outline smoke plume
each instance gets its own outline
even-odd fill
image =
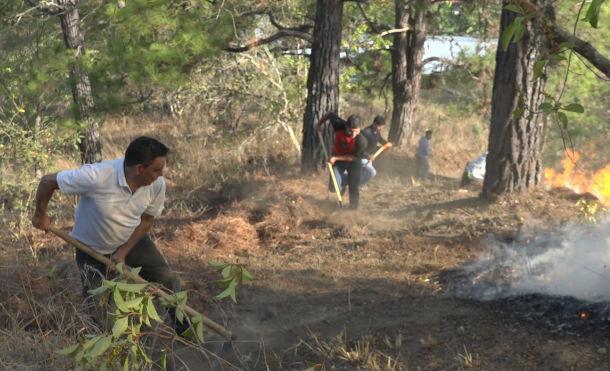
[[[496,238],[489,238],[484,241],[486,250],[478,260],[465,268],[461,287],[452,289],[454,294],[481,299],[496,299],[510,296],[536,293],[561,296],[570,296],[591,302],[610,301],[610,218],[606,217],[604,221],[594,225],[568,224],[551,229],[532,223],[518,234],[517,238],[511,241],[502,241]]]

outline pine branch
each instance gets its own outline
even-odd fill
[[[259,46],[272,43],[283,38],[290,37],[298,38],[306,41],[311,42],[313,37],[308,33],[289,29],[285,29],[280,31],[270,36],[265,38],[257,39],[244,45],[238,46],[228,46],[224,48],[225,51],[238,53],[247,51]]]
[[[557,24],[553,23],[549,27],[555,36],[557,41],[562,42],[568,42],[574,45],[572,49],[581,56],[587,60],[596,68],[607,77],[610,77],[610,60],[606,57],[600,54],[597,49],[587,42],[579,38],[574,34],[568,32],[562,29]],[[523,8],[539,17],[544,17],[544,11],[528,0],[513,0]]]

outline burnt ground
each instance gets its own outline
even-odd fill
[[[510,240],[531,221],[552,228],[580,216],[572,194],[534,191],[515,200],[500,200],[492,205],[479,200],[476,186],[468,190],[457,189],[459,179],[433,177],[427,185],[413,184],[409,177],[394,177],[381,175],[362,190],[361,211],[339,210],[331,194],[326,193],[323,177],[300,179],[296,175],[279,178],[269,178],[222,206],[222,211],[208,219],[176,226],[160,233],[174,236],[166,241],[170,258],[191,286],[210,289],[204,295],[201,290],[191,296],[204,308],[213,289],[209,284],[211,277],[192,265],[204,264],[208,259],[226,259],[245,264],[257,278],[239,291],[239,302],[235,305],[225,303],[216,314],[241,340],[234,345],[241,358],[229,357],[237,365],[248,369],[303,369],[312,364],[326,369],[413,369],[418,370],[466,369],[503,370],[543,369],[569,370],[608,369],[610,366],[607,351],[610,348],[607,321],[603,319],[603,304],[592,305],[569,299],[537,295],[483,301],[452,294],[451,288],[460,283],[459,272],[485,249],[485,241],[490,237]],[[579,311],[588,310],[593,315],[585,321],[579,318]]]
[[[397,163],[387,163],[378,177],[362,189],[361,209],[357,212],[340,209],[326,190],[324,175],[303,179],[294,174],[258,177],[247,183],[231,185],[230,189],[199,190],[192,193],[196,200],[171,207],[155,228],[156,240],[189,291],[191,304],[229,327],[239,339],[224,356],[238,368],[259,370],[304,369],[310,366],[327,369],[375,369],[420,370],[473,369],[492,370],[608,370],[610,345],[605,304],[582,303],[574,299],[532,295],[485,300],[453,295],[453,288],[463,280],[462,268],[477,258],[489,237],[510,240],[531,221],[552,227],[580,216],[573,195],[540,190],[491,204],[479,200],[476,188],[458,190],[459,179],[435,176],[426,184],[414,184],[408,176],[393,177],[388,170]],[[237,304],[212,299],[220,291],[213,282],[219,277],[207,265],[211,259],[243,263],[256,278],[239,289]],[[205,367],[195,355],[183,349],[177,368],[201,369]],[[41,250],[59,244],[55,239],[45,239]],[[578,318],[583,309],[592,315],[585,320]],[[54,253],[53,260],[66,254]]]

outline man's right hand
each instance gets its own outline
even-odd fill
[[[43,230],[46,232],[49,230],[50,226],[50,220],[47,214],[45,213],[40,213],[36,212],[33,216],[32,219],[32,223],[35,228]]]

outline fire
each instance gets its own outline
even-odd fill
[[[549,187],[559,187],[568,188],[579,194],[588,192],[592,194],[605,204],[610,204],[610,164],[596,171],[592,174],[587,174],[579,168],[578,163],[582,156],[580,152],[568,152],[562,162],[563,172],[558,172],[552,169],[545,169],[545,181]]]
[[[587,311],[583,310],[579,312],[578,315],[579,318],[584,321],[588,320],[590,317],[590,313]]]

